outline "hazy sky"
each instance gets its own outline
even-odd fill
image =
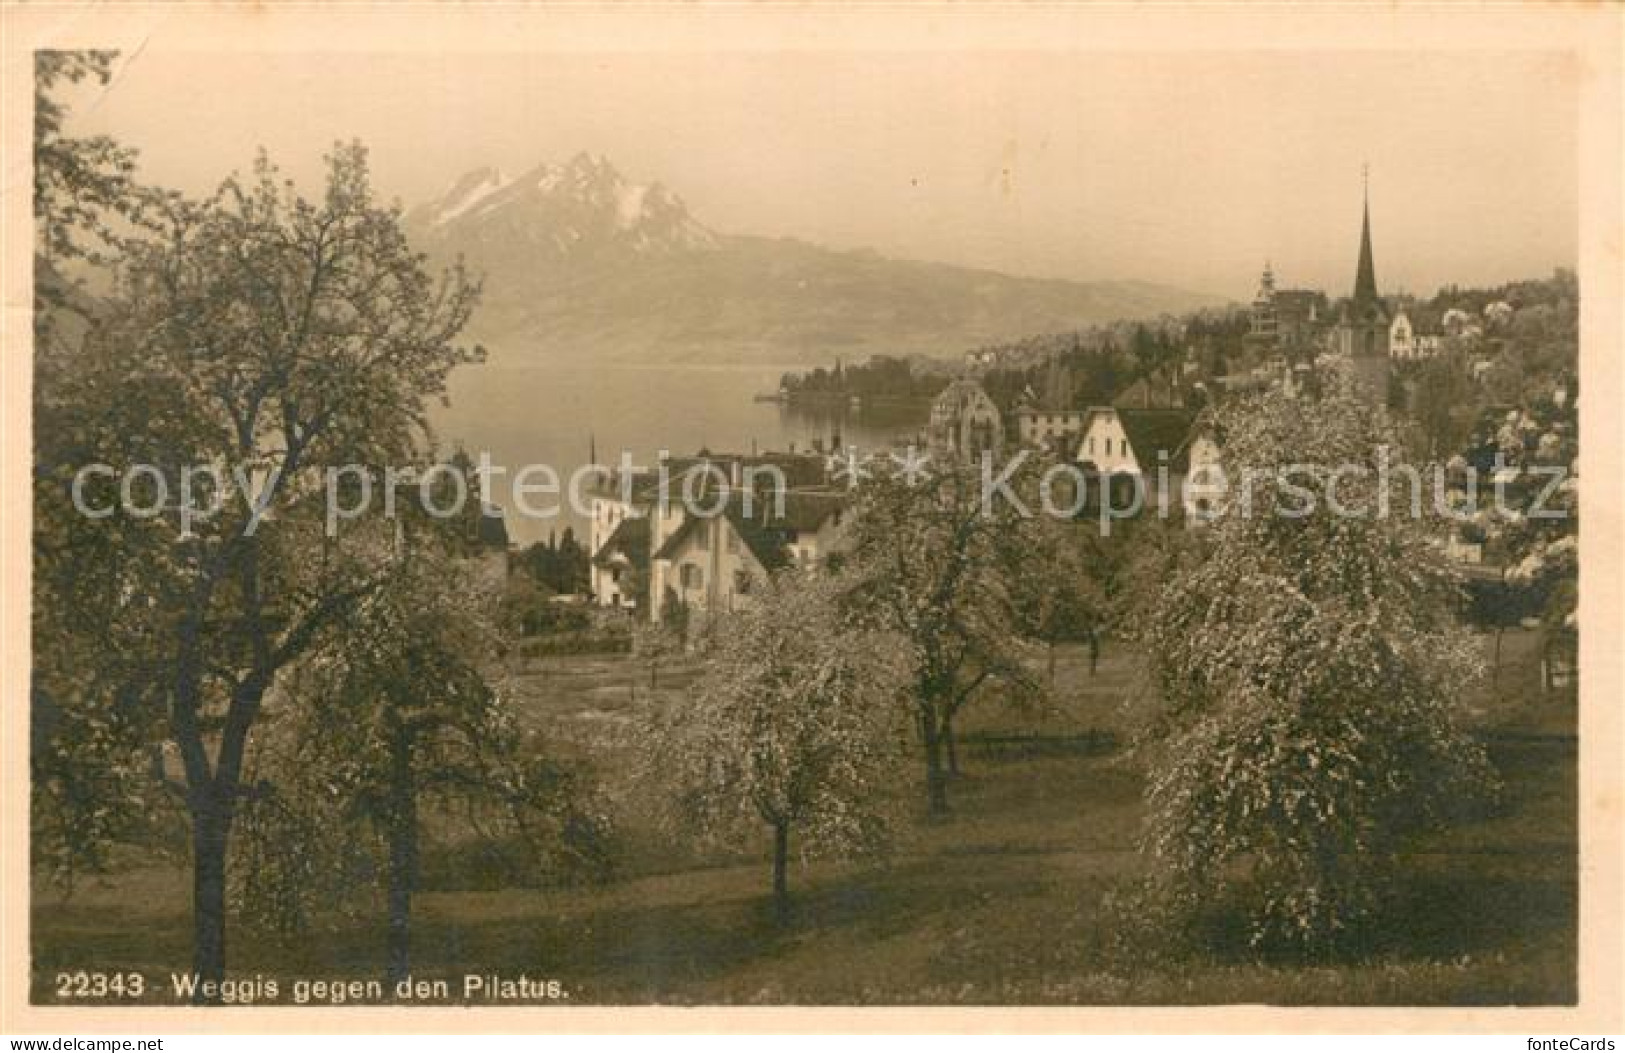
[[[438,192],[466,169],[492,163],[513,173],[585,150],[605,155],[634,181],[661,180],[681,195],[699,220],[723,232],[802,237],[817,242],[1032,275],[1086,279],[1142,278],[1238,298],[1251,296],[1262,261],[1272,259],[1281,283],[1348,291],[1357,247],[1362,163],[1369,162],[1377,274],[1383,292],[1501,281],[1574,265],[1577,234],[1575,66],[1557,55],[1470,52],[1180,53],[881,53],[440,55],[189,54],[148,47],[127,63],[111,88],[84,99],[76,130],[113,133],[140,149],[147,179],[197,192],[249,163],[260,144],[297,180],[312,180],[332,140],[358,136],[371,146],[377,185],[410,205]]]

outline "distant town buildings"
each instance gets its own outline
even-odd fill
[[[1183,409],[1187,402],[1180,372],[1173,367],[1162,367],[1136,380],[1120,392],[1113,401],[1113,405],[1120,408],[1151,409]]]
[[[964,357],[966,365],[973,369],[984,369],[996,366],[1000,363],[1001,355],[1001,349],[996,347],[974,349],[966,352]]]
[[[1260,281],[1260,286],[1252,304],[1249,337],[1253,342],[1274,348],[1279,342],[1279,327],[1276,306],[1275,278],[1270,265],[1267,260]]]
[[[1441,338],[1438,333],[1423,332],[1417,322],[1413,321],[1410,311],[1402,305],[1395,313],[1389,331],[1389,347],[1391,358],[1402,361],[1411,361],[1430,357],[1438,352],[1441,346]]]
[[[927,435],[929,448],[933,455],[975,460],[985,452],[998,453],[1002,444],[1002,420],[998,408],[979,383],[968,378],[952,381],[937,397],[931,406]]]
[[[1329,307],[1325,294],[1319,290],[1299,289],[1276,289],[1275,274],[1267,261],[1250,312],[1248,342],[1267,354],[1280,352],[1293,357],[1302,357],[1314,348],[1325,328]]]
[[[1377,293],[1372,244],[1368,194],[1363,204],[1361,238],[1353,295],[1344,307],[1335,332],[1335,349],[1349,364],[1356,387],[1372,402],[1382,405],[1387,396],[1390,325],[1392,321],[1388,308]]]
[[[1295,356],[1310,350],[1316,345],[1328,319],[1330,307],[1325,293],[1319,290],[1301,289],[1283,289],[1276,292],[1273,299],[1279,349]]]
[[[1084,409],[1056,409],[1027,405],[1023,405],[1016,410],[1015,416],[1018,440],[1024,445],[1039,448],[1056,448],[1062,441],[1081,434],[1091,411]]]
[[[1512,309],[1498,301],[1478,312],[1438,311],[1403,296],[1385,301],[1377,291],[1369,194],[1363,198],[1360,240],[1351,296],[1336,306],[1320,289],[1278,288],[1276,272],[1266,261],[1237,348],[1236,330],[1210,327],[1178,355],[1125,386],[1108,405],[1075,405],[1074,362],[1051,350],[1046,373],[1030,375],[1007,420],[983,384],[968,376],[950,382],[931,403],[925,436],[931,458],[976,461],[986,452],[998,456],[1006,440],[1049,451],[1110,488],[1136,479],[1142,487],[1165,479],[1187,515],[1198,520],[1213,509],[1222,445],[1204,405],[1272,387],[1294,394],[1314,392],[1328,359],[1342,359],[1360,390],[1377,405],[1387,401],[1390,364],[1420,361],[1440,352],[1448,340],[1473,338],[1508,321]],[[758,581],[781,568],[817,568],[839,551],[847,530],[848,494],[825,477],[830,468],[820,444],[809,454],[700,455],[668,460],[627,480],[610,473],[595,492],[590,537],[592,599],[600,606],[627,609],[656,621],[673,608],[725,612],[748,604]],[[974,369],[1008,365],[998,348],[968,352],[965,363]],[[690,514],[696,494],[716,497],[711,514]],[[660,478],[668,500],[660,502]]]

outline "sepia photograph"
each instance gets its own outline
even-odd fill
[[[307,1032],[364,1007],[383,1030],[481,1030],[483,1014],[524,1009],[504,1030],[551,1030],[585,1007],[1145,1009],[1252,1007],[1247,1030],[1277,1030],[1266,1010],[1382,1011],[1551,1009],[1550,1026],[1486,1016],[1500,1032],[1619,1030],[1620,683],[1603,679],[1619,586],[1606,561],[1621,507],[1597,504],[1618,384],[1620,8],[1053,6],[820,7],[431,5],[337,9],[225,4],[6,8],[6,408],[6,999],[10,1033],[243,1028],[256,1010],[295,1007]],[[1085,1015],[1033,1027],[1088,1031]]]

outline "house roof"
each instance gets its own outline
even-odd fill
[[[775,468],[788,488],[815,486],[826,482],[828,470],[824,458],[818,454],[779,452],[775,451],[756,454],[702,453],[696,456],[667,458],[664,463],[668,500],[677,500],[683,494],[688,476],[695,471],[702,473],[696,487],[700,496],[707,494],[723,480],[732,480],[737,472],[741,485],[749,478],[754,484],[763,485],[768,481],[762,469]],[[658,466],[642,468],[632,473],[630,490],[633,504],[652,503],[658,499],[661,476]],[[622,482],[615,474],[601,474],[593,483],[592,490],[601,496],[616,499],[623,497]]]
[[[763,568],[771,571],[789,565],[792,559],[786,547],[789,531],[773,515],[773,502],[757,497],[752,501],[751,516],[745,514],[743,495],[734,495],[718,515],[689,515],[654,555],[655,559],[668,560],[674,558],[688,540],[699,528],[700,524],[720,520],[727,522],[750,553]]]
[[[783,494],[782,506],[772,495],[753,494],[748,508],[743,494],[734,494],[719,514],[714,516],[688,516],[653,556],[657,559],[672,559],[702,521],[725,519],[752,555],[765,569],[774,570],[790,564],[793,560],[786,546],[799,534],[817,531],[829,519],[848,505],[849,499],[845,493],[826,490],[790,490]]]
[[[1170,409],[1135,409],[1121,408],[1116,411],[1130,446],[1143,470],[1149,470],[1159,464],[1159,454],[1166,452],[1171,469],[1180,472],[1188,465],[1188,446],[1186,442],[1196,415],[1184,410]]]
[[[630,563],[638,567],[646,567],[649,562],[649,552],[651,536],[649,519],[641,516],[623,519],[593,557],[593,562],[600,566],[608,565],[616,552],[624,554]]]
[[[773,520],[773,525],[798,532],[814,532],[821,528],[829,518],[846,507],[850,500],[845,493],[825,490],[791,490],[784,494],[783,515]],[[765,504],[771,509],[774,501],[758,497],[756,504]]]
[[[1223,431],[1211,413],[1204,411],[1192,422],[1170,463],[1179,465],[1182,470],[1188,466],[1190,448],[1199,439],[1205,437],[1221,447],[1224,441]]]
[[[1394,314],[1395,319],[1402,314],[1408,319],[1414,332],[1419,335],[1427,335],[1436,334],[1442,330],[1442,317],[1440,312],[1422,303],[1401,304]]]
[[[1184,404],[1184,394],[1179,389],[1178,376],[1163,367],[1135,380],[1113,400],[1113,405],[1118,407],[1147,409],[1156,408],[1160,409],[1177,408]]]
[[[1091,411],[1087,409],[1072,408],[1066,409],[1049,409],[1027,405],[1016,409],[1016,416],[1046,417],[1053,416],[1062,416],[1080,418],[1086,418]]]
[[[774,524],[770,502],[764,509],[753,509],[753,516],[744,516],[742,505],[731,501],[725,515],[729,523],[739,535],[743,543],[764,569],[771,571],[782,568],[792,561],[786,546],[787,529]]]

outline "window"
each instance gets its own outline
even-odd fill
[[[749,595],[751,584],[751,574],[747,571],[742,569],[734,570],[734,592],[743,595]]]
[[[680,580],[683,590],[697,590],[703,588],[704,576],[702,568],[694,564],[684,563],[680,571]]]

